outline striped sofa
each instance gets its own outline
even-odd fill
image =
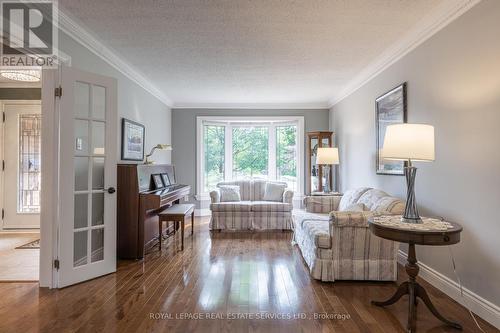
[[[217,187],[225,185],[236,185],[240,187],[241,202],[220,202],[220,194],[218,190],[211,191],[210,194],[211,201],[210,208],[212,214],[210,224],[210,230],[268,230],[272,229],[291,230],[292,225],[293,191],[289,190],[284,191],[282,202],[268,201],[263,201],[264,193],[267,181],[259,180],[245,180],[241,181],[222,182],[217,184]]]
[[[343,196],[333,196],[325,197],[311,196],[304,199],[305,210],[294,211],[293,217],[294,223],[294,236],[293,243],[298,246],[313,278],[324,281],[347,280],[366,280],[395,281],[397,277],[397,259],[398,243],[375,236],[368,230],[368,218],[378,213],[387,214],[402,214],[404,210],[404,202],[380,190],[369,188],[359,188],[348,191]],[[366,211],[347,211],[354,204],[363,207]]]

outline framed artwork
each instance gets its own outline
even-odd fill
[[[169,181],[169,177],[167,173],[162,173],[164,174],[161,174],[164,186],[170,186],[171,184],[170,179]]]
[[[407,119],[407,95],[406,82],[405,82],[389,91],[376,99],[376,173],[383,175],[404,175],[404,167],[406,162],[400,161],[385,160],[381,155],[387,126],[394,124],[406,123]]]
[[[153,174],[152,176],[154,185],[154,189],[159,189],[165,187],[165,186],[162,179],[162,175],[160,174]]]
[[[144,125],[138,123],[124,118],[122,118],[121,157],[122,160],[143,161],[144,159],[144,149],[145,133],[145,129]]]

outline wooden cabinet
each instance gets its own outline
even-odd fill
[[[322,191],[327,178],[323,171],[323,167],[316,164],[317,149],[323,147],[333,147],[333,132],[325,132],[322,131],[318,132],[307,132],[307,144],[306,148],[307,160],[306,189],[306,194],[310,194],[313,192],[320,192]],[[333,173],[334,167],[330,168],[329,186],[331,190],[335,191],[334,185],[335,183],[333,179],[334,171]]]

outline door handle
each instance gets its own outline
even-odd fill
[[[109,187],[107,190],[108,193],[111,194],[115,193],[116,191],[114,187]]]

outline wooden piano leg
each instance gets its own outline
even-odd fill
[[[191,235],[195,234],[194,233],[194,209],[193,212],[191,214]]]
[[[162,240],[162,226],[163,222],[160,218],[159,220],[159,234],[158,238],[159,242],[159,249],[161,252]]]
[[[184,247],[184,237],[185,221],[185,217],[183,217],[181,223],[181,251],[183,251]]]

